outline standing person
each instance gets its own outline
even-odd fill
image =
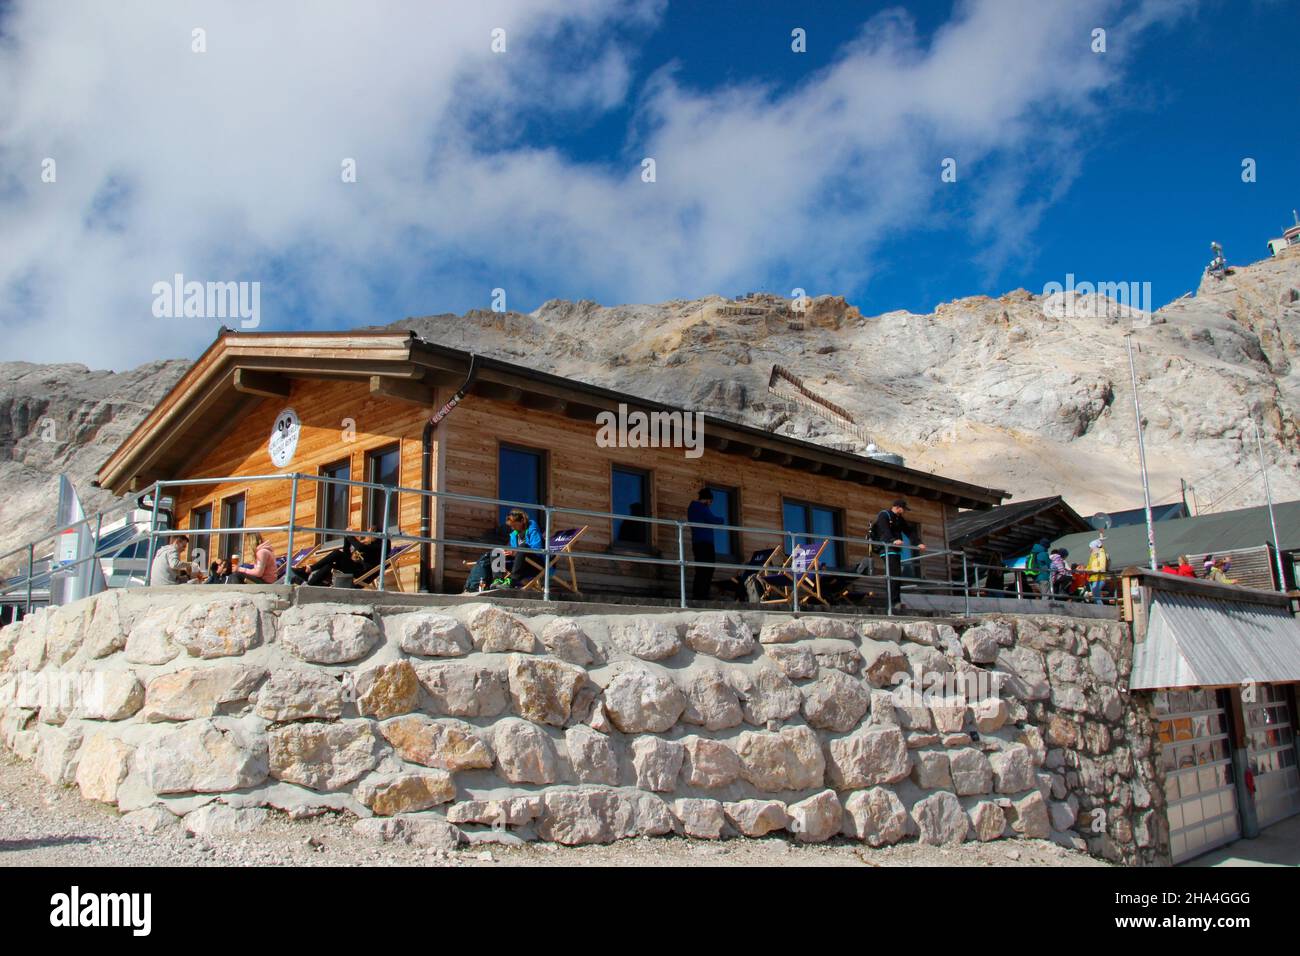
[[[1068,596],[1070,583],[1072,579],[1070,569],[1067,563],[1068,549],[1055,549],[1051,552],[1050,575],[1051,592],[1055,596]]]
[[[189,543],[189,537],[183,534],[171,539],[171,543],[165,545],[157,550],[150,568],[149,582],[150,586],[176,585],[186,582],[193,576],[191,566],[185,559]]]
[[[1050,595],[1050,575],[1051,557],[1048,550],[1051,540],[1042,537],[1032,548],[1026,560],[1025,567],[1026,578],[1035,585],[1039,593],[1045,598]]]
[[[1215,564],[1215,560],[1213,554],[1207,554],[1205,557],[1202,568],[1202,576],[1208,579]]]
[[[916,529],[903,516],[909,509],[905,499],[896,499],[888,509],[880,511],[872,526],[869,538],[876,545],[882,548],[889,578],[887,600],[891,608],[896,607],[902,573],[902,549],[909,540],[916,551],[924,551],[927,546],[914,539]]]
[[[1229,577],[1227,572],[1230,570],[1230,560],[1221,558],[1214,561],[1210,569],[1208,576],[1209,580],[1222,584],[1233,585],[1238,583],[1236,579]]]
[[[493,580],[492,588],[512,588],[525,577],[527,553],[514,549],[523,548],[542,550],[544,546],[542,535],[536,522],[532,521],[526,512],[520,509],[513,509],[507,514],[506,523],[509,530],[509,548],[504,552],[506,557],[511,563],[506,575]],[[545,555],[539,555],[538,560],[544,560]]]
[[[1094,539],[1090,544],[1090,553],[1086,569],[1089,573],[1089,588],[1095,604],[1102,604],[1102,592],[1105,582],[1105,573],[1108,569],[1108,558],[1102,539]]]
[[[1196,577],[1195,570],[1187,555],[1181,555],[1175,571],[1176,575],[1192,578]]]
[[[715,531],[707,525],[723,524],[723,520],[712,512],[713,493],[706,486],[698,491],[696,500],[689,503],[686,519],[691,525],[692,558],[695,563],[692,585],[692,600],[706,601],[710,597],[714,568],[700,566],[701,563],[711,564],[716,562]]]
[[[255,548],[254,564],[250,567],[246,566],[233,568],[225,582],[230,584],[263,583],[275,583],[278,576],[276,568],[274,551],[261,532],[253,532]]]

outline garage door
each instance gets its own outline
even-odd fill
[[[1167,814],[1170,828],[1171,855],[1174,863],[1181,862],[1238,838],[1240,830],[1231,762],[1227,718],[1214,690],[1157,691],[1155,698],[1162,763],[1166,779]]]
[[[1255,686],[1255,702],[1243,702],[1246,723],[1248,756],[1255,783],[1255,805],[1259,825],[1263,827],[1300,812],[1300,773],[1297,769],[1292,717],[1286,691],[1277,685],[1261,684]]]

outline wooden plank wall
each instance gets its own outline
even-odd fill
[[[350,462],[352,480],[365,480],[365,453],[400,442],[399,486],[420,487],[420,437],[429,411],[413,404],[371,397],[366,384],[353,381],[294,380],[288,399],[262,399],[246,413],[242,422],[225,436],[183,476],[192,478],[290,473],[317,474],[321,467],[347,458]],[[176,494],[178,526],[188,527],[192,510],[207,504],[213,505],[213,525],[220,524],[221,500],[241,492],[246,494],[246,526],[287,525],[291,490],[289,480],[273,482],[232,482],[214,486],[192,486]],[[276,469],[267,450],[273,423],[285,407],[292,407],[299,416],[302,428],[296,453],[286,468]],[[297,524],[317,524],[319,483],[303,481],[298,486]],[[419,530],[419,496],[398,494],[394,500],[401,530],[416,534]],[[364,521],[364,488],[350,489],[350,528],[362,529]],[[414,561],[401,561],[401,584],[406,591],[414,588],[418,574]],[[284,555],[287,535],[279,533],[268,536],[277,555]],[[295,550],[317,543],[315,535],[296,534]],[[247,560],[251,560],[251,548],[243,548]],[[347,419],[352,421],[353,431],[349,435]]]
[[[687,459],[682,448],[598,448],[596,424],[471,395],[443,422],[437,437],[446,444],[441,487],[447,492],[499,497],[498,452],[502,443],[547,451],[547,490],[552,505],[602,511],[611,511],[611,467],[616,463],[651,471],[651,515],[682,520],[700,485],[713,484],[737,489],[739,524],[780,529],[783,496],[843,510],[846,535],[861,538],[878,512],[897,496],[892,492],[707,449],[700,458]],[[420,486],[420,436],[430,409],[392,400],[372,398],[363,382],[295,380],[288,399],[264,399],[250,408],[243,421],[188,470],[186,477],[318,472],[319,468],[347,456],[354,480],[363,480],[365,452],[401,442],[401,486]],[[220,522],[220,500],[244,491],[247,526],[287,524],[290,492],[288,481],[195,487],[176,494],[179,526],[188,527],[191,509],[212,503],[215,524]],[[676,567],[586,559],[578,561],[583,590],[665,596],[676,594]],[[442,505],[442,536],[489,543],[497,521],[495,507],[448,501]],[[293,407],[303,423],[298,448],[287,469],[274,469],[267,448],[273,422],[284,407]],[[930,548],[946,547],[946,525],[956,508],[912,497],[910,519],[919,522]],[[555,528],[590,525],[580,550],[608,553],[611,531],[609,519],[556,515]],[[448,546],[444,553],[444,590],[459,590],[467,573],[463,561],[476,559],[483,549]],[[316,523],[317,493],[314,483],[300,483],[297,519],[300,524]],[[651,531],[651,545],[664,557],[676,560],[676,529],[662,525]],[[401,530],[419,533],[419,496],[403,495],[399,504]],[[773,536],[745,533],[740,546],[742,555],[778,543]],[[359,488],[351,494],[351,527],[363,527],[363,497]],[[404,562],[399,581],[405,591],[416,587],[416,561]],[[865,545],[848,545],[847,562],[851,567],[865,555]],[[285,534],[270,535],[277,554],[284,554]],[[344,441],[345,418],[355,421],[355,437]],[[295,548],[314,543],[299,533]],[[929,567],[927,574],[941,576],[942,567]]]

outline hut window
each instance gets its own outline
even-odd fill
[[[713,493],[712,511],[722,519],[724,523],[731,525],[739,525],[738,492],[733,488],[711,484],[707,486]],[[739,553],[736,531],[714,531],[716,553],[719,558],[728,557],[736,557]]]
[[[545,495],[546,453],[540,450],[502,444],[499,449],[498,474],[498,498],[506,501],[539,504],[543,503]],[[525,509],[533,520],[544,528],[544,521],[540,509]],[[503,505],[499,507],[498,524],[503,525],[507,514],[515,505]]]
[[[191,541],[191,556],[201,549],[203,558],[192,557],[192,559],[205,564],[211,552],[210,547],[210,535],[198,533],[212,528],[212,505],[207,505],[191,511],[189,525]]]
[[[842,513],[839,509],[817,504],[786,499],[783,503],[783,530],[788,534],[787,550],[800,543],[808,543],[819,538],[842,535],[843,522]],[[822,566],[844,567],[843,554],[843,542],[832,540],[822,555]]]
[[[221,527],[226,528],[236,529],[244,527],[245,519],[245,495],[241,493],[223,500],[221,507]],[[221,557],[229,559],[236,555],[242,555],[242,533],[228,533],[220,535],[220,545]]]
[[[390,446],[366,453],[366,482],[394,487],[399,484],[399,445],[395,444]],[[384,523],[385,496],[374,489],[367,489],[367,529],[379,529]],[[398,495],[394,494],[389,496],[389,511],[387,527],[390,531],[399,527]]]
[[[350,486],[336,483],[320,482],[318,495],[319,507],[318,521],[320,527],[334,531],[343,532],[348,530],[350,513]],[[344,480],[350,480],[350,460],[344,460],[323,466],[320,470],[321,477]],[[330,540],[339,537],[332,534],[322,535],[323,540]]]
[[[650,472],[623,466],[613,466],[611,481],[612,513],[635,517],[650,517]],[[650,525],[644,522],[615,519],[613,523],[613,540],[616,545],[647,545],[650,541]]]

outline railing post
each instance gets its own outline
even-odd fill
[[[552,532],[552,512],[550,506],[544,506],[544,533],[542,563],[543,567],[543,601],[547,603],[550,599],[551,567],[549,544]]]
[[[684,525],[680,521],[676,522],[677,530],[680,608],[687,608],[686,593],[686,569],[684,551]]]
[[[889,549],[893,545],[885,545],[883,551],[883,561],[885,569],[886,585],[886,594],[887,616],[893,616],[893,600],[890,567],[890,553]]]
[[[285,583],[291,586],[293,582],[293,572],[292,561],[294,553],[294,543],[296,519],[298,484],[298,473],[291,474],[291,491],[285,562]]]
[[[387,570],[387,561],[389,550],[389,521],[391,494],[389,487],[384,487],[384,496],[383,519],[381,534],[381,549],[378,581],[376,589],[381,592],[385,590],[385,581]]]
[[[99,511],[96,517],[96,527],[92,543],[92,553],[91,557],[92,567],[88,573],[89,584],[88,588],[91,595],[97,593],[95,589],[96,582],[100,576],[96,573],[100,570],[98,549],[102,533],[102,524],[103,512]]]
[[[149,539],[145,575],[145,586],[151,586],[152,565],[155,554],[156,542],[157,519],[159,504],[159,483],[155,482],[153,490],[153,501],[151,510]]]
[[[791,562],[792,582],[792,613],[796,614],[799,613],[799,582],[801,573],[795,566],[792,558]],[[796,540],[794,545],[795,551],[799,547]]]
[[[31,614],[33,577],[34,571],[34,541],[28,544],[28,562],[26,588],[26,598],[24,616]]]
[[[967,556],[963,550],[962,555],[963,579],[965,602],[965,614],[968,618],[971,614],[970,599],[970,583]]]

